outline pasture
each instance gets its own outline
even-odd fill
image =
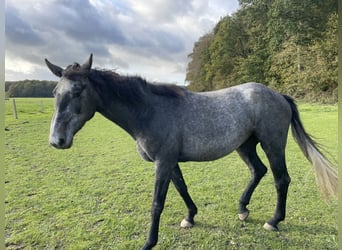
[[[48,135],[53,108],[52,99],[43,99],[44,106],[41,110],[41,101],[36,99],[16,99],[19,120],[13,117],[12,102],[6,101],[5,122],[5,164],[6,245],[7,249],[139,249],[145,241],[149,228],[154,176],[153,164],[144,161],[138,156],[134,142],[126,133],[114,124],[97,115],[76,135],[73,148],[63,151],[54,149],[48,145]],[[279,226],[280,232],[270,232],[263,229],[263,224],[273,213],[276,200],[276,194],[271,171],[264,177],[253,195],[249,208],[251,212],[246,222],[239,221],[237,214],[238,200],[249,179],[249,170],[235,152],[227,157],[211,162],[188,162],[180,165],[190,193],[200,211],[195,219],[195,227],[190,229],[182,229],[178,226],[186,213],[185,205],[171,183],[161,220],[158,243],[155,249],[337,249],[337,201],[324,202],[320,197],[311,166],[289,135],[287,153],[288,170],[292,180],[288,194],[287,217]],[[299,109],[305,127],[328,151],[332,160],[337,158],[337,105],[326,105],[300,104]]]

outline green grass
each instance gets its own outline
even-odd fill
[[[47,142],[53,107],[51,99],[44,99],[44,109],[40,108],[40,99],[17,99],[18,119],[13,117],[11,100],[6,102],[5,160],[6,222],[6,249],[138,249],[143,245],[149,229],[151,200],[153,191],[154,173],[153,164],[142,161],[138,155],[134,142],[125,132],[98,114],[75,136],[74,145],[71,149],[62,151],[51,148]],[[251,213],[246,222],[240,222],[237,217],[238,200],[249,179],[249,172],[236,153],[217,161],[202,163],[189,162],[181,165],[190,193],[199,209],[194,228],[185,230],[179,227],[180,222],[186,213],[185,205],[171,184],[164,211],[162,215],[157,249],[337,249],[337,201],[326,203],[321,199],[316,185],[312,168],[289,135],[287,150],[288,169],[292,180],[288,195],[287,218],[280,224],[280,232],[268,232],[261,227],[273,215],[276,199],[273,178],[269,172],[257,187],[249,206]],[[337,159],[337,106],[300,104],[300,111],[305,127],[324,145],[333,158]]]

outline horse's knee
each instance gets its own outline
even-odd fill
[[[291,181],[291,179],[289,175],[287,173],[285,176],[284,174],[281,178],[277,178],[275,181],[275,185],[277,190],[283,190],[284,188],[287,189]]]
[[[152,216],[157,216],[155,215],[159,216],[162,212],[164,208],[164,205],[156,202],[153,202],[151,212]]]

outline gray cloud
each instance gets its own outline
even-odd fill
[[[6,10],[6,78],[15,78],[15,71],[26,67],[19,67],[15,65],[26,63],[28,67],[27,72],[20,72],[17,77],[26,74],[27,78],[35,78],[46,77],[42,72],[45,68],[43,60],[46,57],[63,67],[79,59],[82,63],[90,53],[94,53],[95,66],[126,69],[128,72],[140,70],[154,78],[159,78],[158,73],[162,63],[165,69],[162,77],[169,75],[170,79],[176,70],[178,74],[176,78],[185,77],[187,55],[191,52],[193,44],[199,37],[209,30],[221,16],[232,7],[225,6],[227,0],[167,0],[163,1],[157,0],[144,1],[128,0],[124,1],[114,0],[60,0],[56,1],[36,0],[8,0]],[[237,8],[237,0],[228,2],[235,2]]]
[[[101,13],[87,0],[64,0],[62,1],[55,1],[50,7],[49,13],[54,13],[52,17],[49,20],[50,27],[63,31],[65,35],[78,41],[91,42],[102,42],[120,44],[124,44],[127,42],[122,32],[118,26],[118,22]]]
[[[5,29],[7,41],[7,45],[9,43],[14,43],[27,46],[38,46],[42,44],[43,40],[36,31],[32,29],[32,27],[19,16],[17,10],[11,7],[6,8],[5,25]]]
[[[150,20],[159,24],[162,23],[170,23],[174,22],[177,17],[182,16],[189,15],[194,12],[194,8],[193,1],[189,0],[186,1],[182,0],[165,1],[155,0],[150,0],[147,5],[142,1],[135,1],[130,1],[132,5],[132,9],[137,13]]]

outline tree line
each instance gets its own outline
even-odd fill
[[[6,98],[19,97],[53,97],[53,93],[52,95],[53,90],[56,86],[57,82],[53,81],[49,81],[29,80],[24,80],[22,81],[11,81],[5,82],[5,94]]]
[[[208,91],[252,81],[263,83],[281,92],[306,101],[329,103],[337,102],[338,70],[337,27],[338,23],[337,0],[326,0],[322,1],[314,0],[239,0],[240,8],[234,14],[223,17],[217,24],[212,31],[201,37],[194,45],[193,51],[189,56],[190,61],[188,65],[186,79],[189,83],[188,89],[198,91]]]

